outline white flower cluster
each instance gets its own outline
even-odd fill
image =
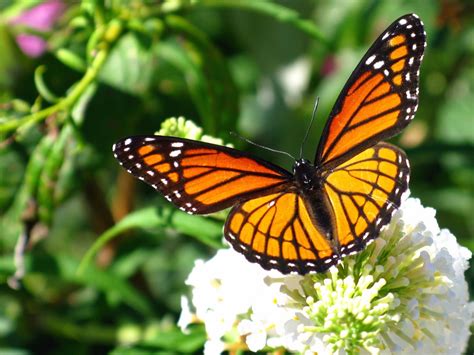
[[[208,333],[205,354],[218,354],[225,350],[247,349],[254,351],[282,348],[293,352],[328,354],[360,353],[383,354],[399,354],[411,352],[427,354],[461,354],[466,346],[474,312],[474,308],[468,301],[468,290],[464,275],[471,252],[458,244],[455,237],[448,231],[439,229],[432,209],[423,207],[417,199],[410,198],[405,200],[381,235],[361,253],[344,258],[340,265],[323,274],[297,275],[283,275],[275,271],[265,271],[258,265],[249,263],[244,257],[232,250],[220,250],[209,262],[197,261],[186,283],[192,287],[192,312],[186,297],[182,301],[183,309],[179,324],[184,331],[189,323],[203,322]]]

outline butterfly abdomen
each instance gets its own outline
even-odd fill
[[[338,247],[335,232],[332,227],[333,221],[330,204],[323,190],[323,183],[324,179],[321,174],[320,169],[317,168],[307,160],[301,159],[296,161],[293,170],[297,186],[299,187],[302,194],[307,205],[306,207],[311,215],[314,222],[320,232],[327,240],[331,242],[331,246],[336,254],[338,251]]]

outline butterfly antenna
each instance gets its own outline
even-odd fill
[[[300,160],[303,156],[303,154],[304,146],[306,142],[313,123],[315,118],[315,116],[319,102],[319,97],[317,97],[313,108],[312,117],[309,125],[306,132],[302,143],[300,149]]]
[[[283,154],[288,156],[294,160],[296,160],[297,159],[290,154],[290,153],[283,151],[275,149],[265,146],[261,145],[250,140],[244,137],[243,137],[232,131],[231,130],[230,134],[250,144],[260,148],[265,149],[272,152]]]

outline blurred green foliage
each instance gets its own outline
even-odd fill
[[[412,165],[411,192],[425,205],[435,207],[441,228],[449,228],[462,244],[474,251],[474,107],[474,30],[471,4],[467,1],[319,1],[187,0],[151,1],[125,0],[68,2],[53,30],[38,32],[47,42],[47,53],[35,59],[24,56],[15,44],[15,36],[29,28],[12,24],[10,20],[36,3],[4,0],[0,5],[0,305],[0,352],[20,354],[46,352],[51,354],[109,352],[116,354],[198,352],[206,338],[202,327],[196,327],[186,336],[175,326],[180,309],[180,295],[187,293],[184,281],[197,258],[206,258],[221,246],[222,218],[189,216],[175,209],[147,186],[136,182],[121,169],[111,154],[111,145],[122,136],[157,132],[164,118],[181,115],[196,122],[207,133],[291,169],[291,161],[243,144],[228,135],[231,129],[257,142],[294,153],[298,150],[316,97],[321,97],[316,124],[307,145],[306,157],[312,158],[325,120],[346,79],[375,37],[397,17],[413,11],[425,22],[428,44],[421,72],[420,105],[415,121],[393,140],[406,150]],[[473,285],[474,271],[468,271],[468,281]]]

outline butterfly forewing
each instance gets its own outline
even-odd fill
[[[381,140],[389,138],[400,132],[413,118],[418,106],[418,100],[419,70],[425,46],[425,34],[421,20],[415,14],[403,16],[392,24],[375,42],[363,58],[349,79],[336,102],[325,127],[318,149],[315,160],[317,165],[325,165],[329,169],[352,157]]]
[[[250,157],[243,152],[223,146],[216,145],[174,137],[156,136],[136,136],[122,139],[113,146],[114,155],[124,167],[129,172],[158,190],[170,201],[186,212],[198,214],[205,214],[215,212],[229,207],[244,199],[248,199],[266,190],[278,189],[291,179],[291,174],[285,170],[265,161]]]
[[[400,206],[402,194],[407,190],[409,178],[409,164],[404,152],[394,146],[387,143],[379,143],[340,165],[325,177],[324,188],[332,207],[335,218],[335,228],[341,255],[345,255],[363,249],[367,243],[377,237],[382,227],[389,222],[393,211]]]

